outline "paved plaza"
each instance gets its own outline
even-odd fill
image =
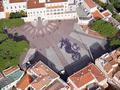
[[[92,37],[83,32],[83,31],[77,23],[77,21],[75,20],[65,20],[61,21],[51,21],[42,23],[41,21],[31,23],[27,23],[23,26],[18,28],[14,28],[16,29],[12,30],[12,33],[18,32],[19,35],[24,35],[30,43],[31,48],[35,48],[52,63],[54,64],[54,68],[60,71],[64,69],[69,73],[71,74],[72,72],[77,70],[78,69],[82,68],[92,61],[92,59],[96,58],[96,55],[102,54],[105,48],[106,40]],[[97,51],[102,51],[100,52]],[[98,50],[99,49],[101,50]]]

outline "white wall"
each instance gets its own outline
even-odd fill
[[[4,5],[5,12],[17,12],[22,11],[20,10],[26,11],[27,8],[26,3],[27,2],[20,2],[18,3],[9,3]]]
[[[0,12],[0,19],[7,17],[6,16],[4,12]]]

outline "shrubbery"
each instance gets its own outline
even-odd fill
[[[14,12],[10,13],[10,18],[17,18],[26,17],[27,16],[26,12],[25,12],[21,10],[20,12]]]

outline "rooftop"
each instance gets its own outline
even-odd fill
[[[96,5],[94,1],[92,0],[84,0],[85,2],[89,7],[89,8],[93,8],[97,6]]]
[[[14,72],[20,68],[18,66],[14,66],[12,67],[11,67],[3,71],[4,75],[8,75]]]
[[[104,66],[105,71],[108,72],[112,69],[112,65],[108,63],[107,62]]]
[[[47,88],[44,89],[47,90],[59,90],[63,89],[64,90],[68,90],[69,86],[68,88],[67,83],[66,85],[62,82],[59,80],[55,80],[54,82],[50,84]]]
[[[92,15],[95,19],[99,19],[103,18],[102,14],[98,11],[100,10],[96,10],[96,11],[92,13]]]
[[[29,69],[29,72],[35,72],[33,73],[37,74],[38,78],[37,76],[37,80],[36,78],[31,84],[31,86],[37,89],[38,90],[42,88],[44,86],[48,85],[52,80],[57,78],[58,77],[59,77],[55,72],[50,69],[50,68],[40,61],[36,64],[36,65]],[[41,82],[42,82],[42,83],[41,84]]]
[[[0,89],[10,84],[19,79],[20,79],[24,72],[20,70],[18,70],[14,72],[5,77],[1,79],[0,80]]]
[[[108,16],[112,15],[110,11],[107,10],[103,12],[102,13],[104,17],[108,17]]]
[[[25,74],[22,78],[17,84],[16,87],[22,90],[26,90],[25,89],[32,81],[32,77],[27,74]]]
[[[27,7],[28,9],[41,8],[45,7],[45,3],[39,3],[39,0],[28,0],[27,3]]]
[[[70,76],[69,78],[78,88],[84,85],[93,80],[98,80],[96,81],[100,82],[105,79],[105,78],[103,74],[94,64],[91,64],[87,66],[81,70]]]
[[[26,0],[9,0],[10,3],[15,3],[26,2]]]
[[[79,17],[87,17],[88,15],[86,11],[84,10],[83,6],[79,5],[81,6],[77,7],[76,11],[77,9],[77,13]]]
[[[117,64],[118,58],[120,58],[120,48],[117,49],[108,54],[105,55],[107,56],[103,56],[103,60],[104,58],[109,64],[113,65]]]

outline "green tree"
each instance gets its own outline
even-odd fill
[[[102,36],[111,38],[115,36],[118,31],[118,30],[109,23],[105,21],[101,20],[98,20],[96,21],[91,24],[91,28],[101,34]]]
[[[119,8],[120,10],[120,0],[109,0],[114,7],[119,11],[120,11]]]
[[[23,16],[18,12],[14,12],[10,13],[10,18],[21,18]]]
[[[24,11],[22,10],[18,13],[20,13],[22,17],[26,17],[27,15],[28,14]]]
[[[107,40],[110,42],[110,46],[112,49],[116,49],[116,48],[120,47],[120,40],[118,34],[119,34],[117,29],[109,23],[102,20],[98,20],[94,22],[93,23],[91,26],[91,28],[99,33],[103,36],[110,39]]]

